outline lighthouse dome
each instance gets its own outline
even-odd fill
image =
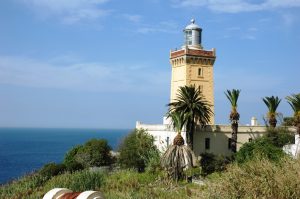
[[[192,19],[191,22],[191,24],[187,25],[185,29],[186,30],[201,30],[200,25],[199,27],[196,23],[195,25],[195,19]]]

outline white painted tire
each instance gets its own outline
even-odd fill
[[[57,199],[67,193],[71,193],[73,191],[65,188],[55,188],[51,190],[44,195],[43,199]]]
[[[105,199],[102,193],[97,191],[87,191],[83,192],[79,195],[78,196],[76,199]]]

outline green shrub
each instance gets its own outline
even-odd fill
[[[274,140],[264,136],[256,139],[251,142],[247,143],[244,144],[236,154],[235,158],[238,163],[244,163],[248,161],[253,159],[254,157],[265,158],[272,161],[279,162],[281,158],[285,156],[285,154],[281,148],[274,145]]]
[[[69,151],[65,156],[64,163],[68,169],[70,171],[74,171],[89,167],[98,166],[108,166],[112,164],[113,163],[113,159],[110,153],[111,149],[106,140],[102,139],[96,140],[98,139],[92,139],[87,142],[83,145],[80,145],[76,146]]]
[[[81,170],[85,169],[84,168],[84,166],[80,163],[75,161],[73,162],[69,162],[66,166],[66,170],[72,173],[73,172]]]
[[[154,144],[154,140],[153,136],[149,135],[146,131],[141,129],[141,130],[136,129],[126,137],[125,138],[119,147],[119,155],[118,162],[122,168],[133,168],[138,170],[139,171],[144,171],[148,163],[149,164],[150,163],[152,158],[155,159],[159,156],[159,152],[155,145]]]
[[[39,170],[39,174],[45,177],[50,178],[57,175],[64,173],[66,170],[66,166],[63,164],[49,163],[45,165],[44,165],[40,171]]]
[[[294,118],[292,117],[284,117],[283,120],[283,124],[281,125],[286,126],[293,126],[294,124]]]
[[[279,127],[277,128],[268,128],[267,131],[267,138],[270,139],[271,143],[275,146],[281,148],[285,145],[295,143],[295,141],[294,134],[287,129],[288,128],[283,127]]]
[[[211,153],[203,153],[202,155],[201,153],[201,158],[200,163],[202,175],[204,175],[205,176],[215,172],[220,172],[225,170],[227,164],[229,164],[232,160],[230,157],[220,156],[215,155]]]

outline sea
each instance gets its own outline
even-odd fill
[[[128,129],[78,129],[64,128],[66,129],[58,128],[0,128],[0,185],[19,178],[27,174],[29,174],[41,168],[44,164],[52,162],[59,163],[63,161],[65,153],[73,147],[77,145],[83,144],[87,141],[94,138],[99,139],[106,139],[111,147],[116,150],[118,146],[126,135],[132,130]]]

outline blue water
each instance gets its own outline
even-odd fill
[[[102,138],[106,139],[112,148],[116,149],[122,138],[128,134],[131,131],[127,129],[118,130],[114,129],[58,129],[26,128],[0,128],[0,184],[4,183],[22,176],[42,167],[45,163],[54,162],[58,163],[62,161],[65,153],[75,145],[82,144],[88,140],[94,138],[100,139]]]

